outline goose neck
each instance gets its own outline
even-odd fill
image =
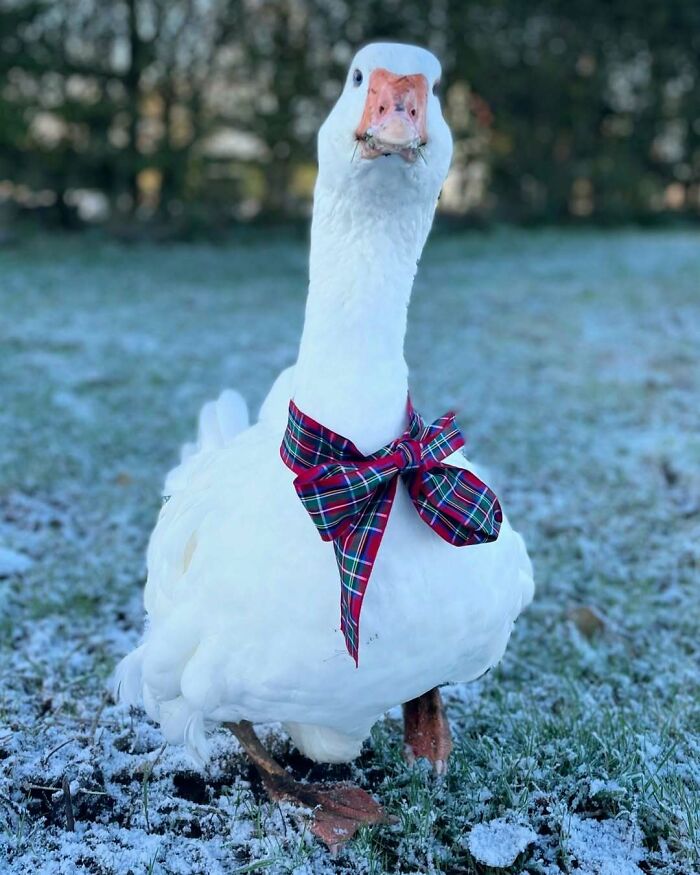
[[[305,321],[296,372],[295,401],[304,412],[356,443],[361,452],[371,452],[396,437],[406,428],[407,368],[404,356],[407,310],[422,243],[414,210],[392,212],[391,216],[352,209],[340,198],[329,200],[317,194],[311,232],[310,279]]]

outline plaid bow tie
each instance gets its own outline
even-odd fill
[[[328,429],[306,415],[290,400],[287,428],[279,451],[283,461],[297,476],[294,481],[296,491],[324,540],[333,542],[341,583],[341,627],[348,651],[357,665],[359,653],[359,622],[362,603],[375,559],[385,530],[400,476],[420,517],[443,539],[457,547],[494,541],[498,536],[503,517],[498,498],[482,481],[469,471],[441,463],[444,459],[464,445],[464,440],[455,423],[453,413],[449,413],[427,426],[408,399],[409,428],[400,437],[368,456],[362,455],[352,442]]]

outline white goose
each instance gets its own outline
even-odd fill
[[[532,568],[522,540],[505,518],[496,542],[459,549],[445,542],[421,521],[405,490],[400,485],[363,605],[360,668],[348,656],[339,626],[339,573],[331,545],[322,541],[292,486],[294,476],[278,455],[290,398],[309,416],[353,441],[362,453],[370,453],[401,435],[406,427],[407,368],[403,352],[408,302],[417,266],[451,158],[452,142],[436,93],[441,70],[437,59],[425,49],[395,44],[374,44],[361,49],[353,60],[343,91],[320,131],[310,255],[310,280],[305,322],[297,364],[280,375],[263,406],[258,423],[249,426],[245,402],[230,390],[202,410],[198,442],[184,450],[182,463],[167,477],[165,502],[149,545],[145,605],[148,617],[143,642],[117,669],[116,685],[123,701],[142,702],[169,742],[184,743],[199,759],[207,758],[206,728],[225,722],[231,726],[264,774],[281,776],[252,733],[250,723],[281,721],[299,749],[315,761],[340,762],[355,758],[375,721],[394,705],[405,704],[407,755],[428,757],[442,770],[451,746],[437,686],[476,679],[502,658],[515,619],[533,595]],[[335,820],[332,835],[352,834],[354,826]],[[449,465],[472,468],[460,452],[447,459]],[[358,819],[373,819],[370,803]]]

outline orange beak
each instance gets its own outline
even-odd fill
[[[398,154],[408,161],[415,161],[419,147],[427,142],[426,118],[427,96],[427,80],[422,74],[397,76],[382,67],[371,72],[365,107],[355,136],[361,145],[362,157],[372,159],[383,155]]]

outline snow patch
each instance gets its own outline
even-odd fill
[[[645,856],[642,844],[642,835],[638,826],[628,821],[611,819],[600,821],[582,818],[577,815],[571,815],[567,828],[566,846],[569,852],[577,861],[581,875],[642,875],[642,871],[637,865]]]
[[[504,817],[493,820],[489,822],[476,825],[471,831],[468,838],[468,849],[477,861],[494,868],[506,868],[514,863],[518,856],[525,851],[528,846],[537,840],[537,834],[528,827],[517,824]]]

